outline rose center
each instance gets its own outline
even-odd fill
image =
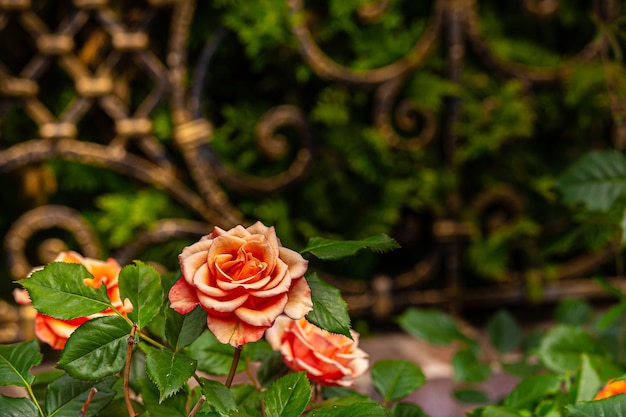
[[[232,280],[237,281],[247,280],[254,277],[266,268],[266,262],[261,262],[250,253],[241,251],[238,255],[237,258],[229,262],[227,262],[222,265],[222,269]]]

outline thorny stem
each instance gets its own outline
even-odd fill
[[[88,396],[83,406],[80,410],[78,414],[78,417],[85,417],[87,412],[87,410],[91,402],[93,397],[97,391],[97,390],[94,386],[90,391]]]
[[[129,414],[130,417],[135,417],[139,415],[135,412],[130,398],[129,383],[131,360],[133,349],[136,343],[135,336],[137,329],[137,323],[133,323],[130,335],[127,340],[127,354],[124,373],[123,390],[126,403]]]
[[[242,350],[242,349],[241,345],[235,348],[235,349],[231,366],[225,385],[228,388],[230,388],[235,374],[241,354]]]
[[[202,405],[206,400],[206,396],[204,395],[202,395],[196,404],[190,412],[188,416],[189,417],[194,417],[197,412]]]

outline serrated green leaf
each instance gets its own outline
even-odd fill
[[[0,386],[15,386],[26,387],[33,383],[34,376],[29,373],[31,367],[40,364],[43,356],[40,352],[38,343],[34,339],[30,341],[6,345],[0,345]]]
[[[203,331],[207,329],[207,312],[198,305],[193,311],[188,314],[181,314],[170,308],[165,309],[165,334],[167,342],[177,351],[178,351],[195,341]]]
[[[374,385],[376,389],[381,395],[385,403],[401,399],[408,395],[420,387],[425,381],[425,376],[419,367],[411,362],[403,360],[381,360],[372,366],[371,374]]]
[[[489,320],[487,324],[487,328],[491,343],[500,353],[507,353],[517,348],[521,342],[521,329],[510,313],[503,310],[500,310],[493,316]]]
[[[387,235],[383,234],[377,234],[361,240],[351,240],[341,241],[326,239],[319,237],[314,237],[310,238],[306,246],[301,252],[301,254],[310,253],[320,259],[325,260],[335,260],[347,257],[356,254],[359,250],[367,248],[375,252],[384,252],[401,247],[396,241]]]
[[[210,405],[215,411],[222,412],[234,411],[236,408],[235,398],[232,392],[223,384],[214,380],[202,379],[203,385],[202,392],[206,397],[206,403]]]
[[[569,417],[626,417],[626,394],[619,394],[602,400],[594,401],[582,402],[565,406]]]
[[[28,398],[14,398],[0,395],[0,409],[3,417],[39,417],[39,412],[34,402]]]
[[[598,392],[603,387],[603,382],[591,363],[588,356],[583,353],[581,363],[581,370],[579,374],[576,398],[576,402],[592,400]]]
[[[348,416],[369,417],[392,417],[389,411],[379,404],[372,402],[366,402],[342,407],[340,406],[333,406],[314,410],[307,414],[307,417],[344,417]]]
[[[560,373],[570,371],[575,371],[581,366],[581,354],[588,354],[591,359],[595,357],[600,358],[606,355],[600,344],[581,328],[563,325],[559,325],[551,329],[542,339],[538,354],[540,359],[547,368],[555,372]]]
[[[93,277],[83,265],[59,262],[55,262],[45,266],[44,269],[35,272],[28,278],[19,281],[28,291],[34,307],[40,312],[58,319],[67,320],[75,318],[88,316],[103,311],[111,306],[104,284],[97,289],[83,284],[84,279]]]
[[[86,322],[74,331],[68,340],[57,365],[61,369],[65,370],[68,374],[75,378],[88,381],[99,380],[119,372],[125,362],[127,347],[127,340],[130,334],[131,327],[127,321],[118,316],[105,316],[93,319]]]
[[[119,282],[120,296],[123,301],[127,297],[131,302],[133,306],[133,311],[128,314],[129,319],[138,324],[138,328],[141,329],[147,325],[158,313],[163,301],[163,291],[161,285],[161,279],[158,273],[154,268],[139,261],[135,261],[135,265],[127,265],[120,271],[119,278]]]
[[[561,376],[550,374],[544,374],[540,375],[536,375],[526,378],[519,382],[516,386],[508,395],[504,401],[504,405],[511,409],[521,410],[522,409],[533,408],[543,399],[558,392],[560,388],[562,380]]]
[[[277,380],[267,391],[265,395],[265,412],[267,417],[299,417],[305,409],[311,397],[312,391],[310,384],[304,372],[296,372],[288,375]]]
[[[469,403],[477,404],[484,403],[488,402],[489,400],[488,396],[482,391],[477,390],[473,389],[459,389],[455,390],[453,394],[456,399],[462,402]]]
[[[626,160],[622,154],[614,151],[597,151],[587,153],[568,169],[555,184],[556,189],[560,192],[565,203],[571,205],[578,203],[584,203],[589,210],[607,211],[617,199],[626,193]]]
[[[475,383],[485,381],[491,374],[490,366],[479,361],[475,352],[469,349],[463,349],[455,353],[452,360],[453,369],[454,373],[454,377],[456,380]]]
[[[186,407],[187,403],[187,394],[185,389],[182,390],[168,398],[167,398],[160,402],[160,392],[154,383],[148,379],[140,379],[141,391],[141,395],[145,409],[146,409],[150,417],[187,417],[187,411]]]
[[[442,345],[446,345],[463,338],[463,336],[459,330],[458,326],[454,319],[445,313],[437,310],[427,310],[415,308],[409,308],[399,316],[398,321],[403,330],[414,336],[434,344]]]
[[[338,289],[322,281],[316,273],[306,275],[307,281],[311,290],[311,297],[313,304],[313,310],[306,315],[307,320],[317,326],[330,332],[344,335],[351,338],[350,329],[350,318],[347,305]]]
[[[155,384],[159,390],[159,403],[179,391],[192,376],[196,370],[197,365],[197,361],[181,353],[172,351],[168,349],[151,349],[146,358],[146,369],[150,378]]]
[[[77,417],[93,387],[97,390],[93,396],[89,405],[86,416],[94,416],[107,406],[115,396],[116,393],[110,388],[117,381],[117,377],[109,377],[102,381],[97,383],[76,380],[67,375],[64,375],[57,379],[49,385],[46,394],[46,410],[49,417]]]
[[[427,415],[419,405],[411,403],[397,403],[391,408],[391,412],[394,417],[428,417]]]
[[[197,360],[199,370],[205,372],[210,375],[219,376],[224,376],[228,374],[233,359],[234,349],[231,345],[220,343],[211,332],[207,331],[202,333],[188,348],[188,353],[190,357]],[[246,364],[242,361],[240,361],[237,368],[237,373],[245,368]]]

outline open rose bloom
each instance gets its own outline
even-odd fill
[[[82,264],[93,276],[93,278],[85,278],[83,284],[95,288],[105,285],[107,289],[107,293],[111,302],[120,312],[125,313],[132,311],[132,306],[128,301],[124,303],[120,298],[118,282],[118,278],[121,268],[118,262],[111,258],[105,261],[82,257],[79,253],[71,251],[60,253],[54,262],[61,262]],[[81,317],[69,320],[60,320],[37,312],[35,319],[35,333],[38,339],[48,344],[54,349],[63,349],[69,337],[75,329],[88,320],[99,316],[115,314],[110,308],[97,314],[87,317]],[[21,304],[29,304],[30,300],[26,290],[15,289],[14,296],[17,302]]]
[[[182,314],[188,314],[199,304],[207,313],[207,326],[219,341],[238,347],[262,338],[265,330],[272,326],[279,315],[284,314],[295,319],[303,318],[312,308],[310,289],[304,277],[308,263],[300,254],[281,245],[273,228],[258,222],[247,228],[239,225],[227,231],[216,227],[213,232],[194,244],[185,248],[179,256],[182,278],[170,289],[169,298],[172,308]]]
[[[594,398],[594,400],[598,400],[608,398],[618,394],[626,393],[626,381],[622,380],[611,380],[606,384]]]
[[[369,368],[369,361],[367,353],[358,348],[358,333],[351,331],[352,339],[340,334],[333,334],[310,323],[306,319],[292,320],[282,315],[276,320],[275,325],[266,332],[266,339],[273,349],[280,351],[284,361],[288,367],[295,371],[305,371],[310,380],[326,386],[351,386],[355,378],[363,374]]]

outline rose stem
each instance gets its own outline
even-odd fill
[[[199,409],[206,400],[206,396],[204,395],[202,395],[196,404],[190,412],[188,416],[189,417],[194,417]]]
[[[83,406],[80,410],[78,414],[78,417],[85,417],[88,408],[93,397],[97,391],[97,390],[94,386],[90,391],[88,396]]]
[[[130,397],[129,385],[129,381],[131,360],[134,344],[135,346],[135,336],[137,329],[137,323],[133,323],[130,335],[127,340],[127,354],[124,374],[123,389],[126,403],[129,414],[130,417],[136,417],[138,414],[134,411]]]
[[[230,388],[235,374],[242,350],[242,346],[238,346],[237,348],[236,346],[233,356],[233,361],[232,361],[230,370],[225,384],[227,388]]]

